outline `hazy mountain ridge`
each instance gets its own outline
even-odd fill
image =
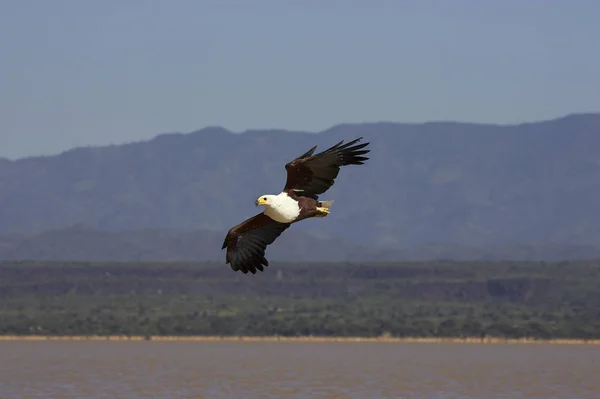
[[[219,245],[227,229],[259,211],[253,202],[260,194],[278,192],[285,183],[284,164],[314,145],[324,150],[336,142],[362,136],[371,143],[370,159],[365,166],[344,168],[332,189],[321,198],[337,200],[328,219],[301,222],[285,235],[300,234],[314,228],[322,240],[304,237],[308,246],[321,244],[322,257],[328,250],[343,261],[356,242],[364,241],[365,247],[384,246],[397,256],[405,256],[416,248],[431,247],[428,243],[459,248],[476,248],[475,255],[497,248],[513,248],[521,243],[531,248],[570,248],[585,247],[584,254],[600,246],[600,212],[596,211],[600,198],[600,114],[582,114],[547,121],[506,126],[450,122],[435,122],[420,124],[376,123],[339,125],[318,134],[277,130],[253,131],[237,134],[215,126],[187,134],[165,134],[148,141],[103,147],[77,148],[55,156],[31,157],[12,161],[0,159],[0,233],[29,235],[49,230],[62,229],[80,223],[102,231],[108,237],[120,237],[123,230],[156,229],[175,230],[170,234],[187,235],[179,231],[205,231],[190,241],[202,239]],[[32,237],[10,238],[0,237],[0,258],[13,254],[30,258],[43,244],[25,250]],[[274,257],[278,248],[294,249],[291,243],[272,246],[269,251]],[[46,233],[34,239],[50,243],[54,233]],[[339,237],[344,243],[327,242],[327,237]],[[146,246],[143,235],[135,245]],[[146,238],[155,244],[161,240]]]
[[[0,235],[0,260],[73,261],[209,261],[224,262],[224,252],[221,248],[223,236],[220,232],[201,230],[184,232],[159,229],[149,229],[114,232],[95,229],[85,226],[73,226],[69,228],[28,235]],[[319,239],[303,232],[288,230],[268,250],[268,258],[271,263],[297,261],[325,261],[340,262],[447,260],[537,261],[541,260],[550,261],[600,259],[600,248],[588,246],[545,244],[539,245],[510,243],[496,246],[474,247],[451,244],[433,243],[407,248],[378,248],[337,239]]]

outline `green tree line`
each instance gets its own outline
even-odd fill
[[[275,263],[258,275],[242,275],[217,262],[184,263],[4,262],[0,264],[0,335],[192,335],[377,336],[388,334],[392,336],[445,337],[476,336],[554,338],[600,338],[600,262],[574,262],[410,262],[361,264],[347,263]]]

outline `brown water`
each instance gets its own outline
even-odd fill
[[[60,341],[40,342],[9,341],[0,343],[0,399],[68,399],[117,398],[121,399],[236,398],[349,398],[372,399],[387,398],[458,399],[530,398],[556,399],[600,398],[600,345],[526,345],[355,343],[266,342],[92,342]]]

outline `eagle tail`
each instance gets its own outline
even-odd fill
[[[327,201],[318,201],[318,205],[319,207],[323,207],[327,209],[329,209],[332,205],[334,202],[334,200],[331,200]]]

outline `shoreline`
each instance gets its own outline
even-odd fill
[[[489,337],[483,338],[467,337],[463,338],[457,337],[391,337],[387,336],[375,337],[294,336],[148,336],[122,336],[118,335],[104,336],[61,336],[39,335],[0,335],[0,341],[133,341],[164,342],[168,341],[187,342],[315,342],[348,342],[411,343],[452,343],[475,344],[551,344],[574,345],[600,345],[600,339],[546,339],[524,338],[507,338]]]

